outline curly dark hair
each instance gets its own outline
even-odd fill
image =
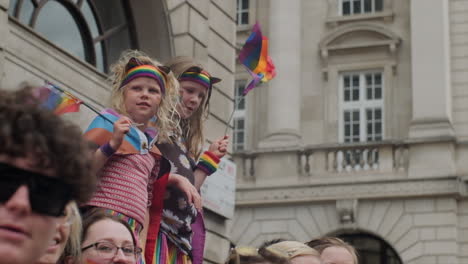
[[[51,169],[55,176],[71,186],[71,198],[79,203],[86,202],[91,196],[96,184],[96,177],[92,170],[91,153],[88,143],[83,139],[81,130],[76,125],[62,119],[50,111],[40,107],[33,93],[33,87],[25,86],[18,91],[8,91],[0,90],[0,155],[4,155],[10,158],[31,158],[32,165],[39,169]]]

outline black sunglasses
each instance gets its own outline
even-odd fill
[[[66,204],[72,200],[72,190],[70,185],[65,183],[59,179],[47,176],[42,174],[29,171],[18,168],[5,163],[0,163],[0,203],[4,203],[8,201],[21,185],[26,185],[28,188],[30,205],[32,210],[36,213],[56,217],[64,215]]]

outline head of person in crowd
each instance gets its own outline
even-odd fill
[[[94,263],[109,263],[134,264],[140,257],[142,249],[138,247],[129,224],[117,216],[107,214],[102,210],[95,210],[83,216],[83,231],[81,249],[82,253],[81,260],[81,264]]]
[[[272,244],[266,247],[258,249],[260,254],[265,257],[274,256],[283,258],[288,260],[292,264],[321,264],[320,254],[314,249],[300,242],[294,241],[283,241],[281,242]]]
[[[66,213],[62,221],[57,225],[56,232],[51,243],[47,249],[45,254],[41,257],[37,263],[38,264],[72,263],[71,260],[80,258],[81,252],[81,235],[82,223],[80,213],[76,203],[71,201],[66,208]]]
[[[62,221],[66,206],[70,201],[84,202],[88,200],[95,187],[95,178],[93,174],[88,145],[82,138],[80,129],[76,126],[63,120],[49,111],[40,108],[30,87],[25,87],[15,92],[0,91],[0,244],[0,264],[6,263],[13,264],[18,263],[22,264],[35,263],[44,253],[55,235],[57,226]]]
[[[357,253],[354,247],[342,240],[336,237],[324,237],[315,239],[305,243],[319,252],[324,263],[325,264],[331,264],[329,263],[338,264],[358,264],[358,258]]]
[[[225,263],[226,264],[289,264],[289,261],[285,258],[280,257],[273,255],[262,256],[259,252],[257,248],[249,247],[235,247],[237,248],[232,248],[229,256]]]
[[[279,243],[280,242],[287,241],[287,239],[281,238],[274,238],[276,239],[267,240],[262,243],[259,248],[262,249],[260,248],[265,248],[273,244]]]
[[[180,95],[179,103],[177,106],[177,110],[180,115],[182,132],[189,152],[196,158],[200,155],[204,141],[203,132],[203,124],[208,115],[209,109],[209,103],[213,87],[213,85],[221,81],[221,79],[214,77],[200,64],[196,62],[190,57],[180,56],[172,59],[165,64],[170,67],[179,82],[180,88],[179,87]]]
[[[178,128],[178,124],[174,121],[173,114],[179,98],[178,81],[174,76],[169,67],[164,66],[159,62],[140,51],[136,50],[129,50],[122,53],[118,61],[111,66],[112,95],[111,96],[111,107],[120,114],[128,117],[142,130],[149,126],[157,127],[159,132],[158,140],[162,142],[167,141],[171,132]]]

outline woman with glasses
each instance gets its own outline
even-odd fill
[[[134,264],[139,259],[142,249],[138,247],[129,224],[125,221],[114,215],[109,215],[102,211],[94,211],[83,216],[83,231],[81,249],[82,253],[81,264],[98,263],[100,264],[115,263]]]

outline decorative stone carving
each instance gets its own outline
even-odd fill
[[[324,80],[328,79],[327,71],[330,58],[333,54],[333,52],[366,48],[381,47],[387,47],[391,57],[390,59],[396,62],[397,58],[398,47],[401,42],[401,38],[386,27],[381,25],[370,23],[360,22],[362,23],[356,23],[339,26],[334,30],[329,33],[320,41],[319,46],[321,58],[322,58],[323,68],[322,68]],[[366,36],[366,40],[356,42],[352,40],[361,35]],[[394,63],[393,67],[396,67],[396,63]],[[396,72],[396,68],[392,71]]]
[[[336,207],[340,223],[344,225],[353,224],[356,222],[357,216],[358,200],[356,199],[347,199],[349,200],[343,199],[345,200],[337,200],[336,203]]]

